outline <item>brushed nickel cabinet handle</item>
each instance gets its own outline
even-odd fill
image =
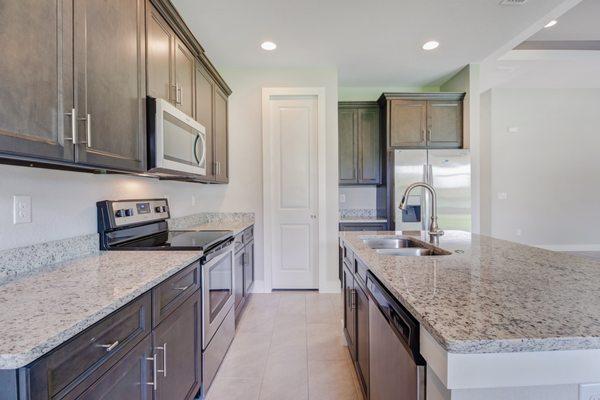
[[[167,342],[163,343],[163,346],[156,347],[156,349],[164,351],[163,352],[163,369],[161,370],[157,370],[157,372],[161,372],[163,373],[163,377],[166,377],[167,375]]]
[[[117,339],[114,343],[110,344],[104,344],[99,346],[106,349],[106,352],[110,352],[111,351],[119,345],[119,341]]]
[[[154,353],[152,357],[147,357],[146,360],[154,362],[153,363],[153,382],[148,382],[145,384],[152,386],[153,386],[153,390],[156,391],[158,386],[157,381],[157,364],[156,366],[157,355],[155,354]]]
[[[179,287],[174,287],[173,289],[175,290],[184,291],[188,289],[191,285],[187,285],[189,286]]]
[[[65,113],[66,116],[70,116],[71,118],[71,137],[64,137],[64,140],[71,140],[74,145],[77,144],[77,122],[78,120],[76,110],[77,109],[73,108],[72,109],[70,113]]]
[[[85,118],[80,118],[77,120],[84,121],[85,121],[86,129],[86,141],[82,141],[77,144],[86,144],[86,147],[91,147],[91,114],[87,113]]]
[[[178,84],[176,84],[176,103],[179,105],[183,104],[182,103],[182,89],[180,85]]]

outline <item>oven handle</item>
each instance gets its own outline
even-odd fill
[[[223,255],[232,251],[233,249],[233,242],[234,244],[233,238],[231,238],[214,250],[212,250],[207,254],[205,254],[204,267],[212,265],[216,263],[221,259]]]

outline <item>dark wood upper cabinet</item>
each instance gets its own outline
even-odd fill
[[[0,64],[0,153],[19,156],[62,161],[73,161],[73,146],[70,140],[71,134],[71,117],[67,115],[73,107],[72,72],[72,29],[72,2],[60,0],[49,1],[24,0],[20,1],[1,1],[0,6],[0,52],[2,60]]]
[[[201,299],[200,292],[196,291],[179,307],[155,328],[153,335],[154,354],[156,354],[157,386],[155,400],[185,399],[193,399],[200,387],[201,381],[201,312],[200,305]]]
[[[400,100],[391,100],[390,105],[389,122],[390,126],[389,133],[389,140],[391,147],[426,147],[426,115],[427,105],[426,101]]]
[[[195,77],[194,57],[190,51],[181,40],[177,39],[175,42],[175,59],[175,74],[176,106],[185,113],[190,116],[194,117],[194,99],[195,95],[194,91],[194,75]]]
[[[358,185],[362,184],[377,185],[382,183],[382,169],[383,151],[379,121],[380,117],[379,106],[374,102],[340,102],[338,117],[339,141],[339,184],[344,185]]]
[[[145,146],[146,142],[145,117],[145,20],[143,0],[128,0],[116,2],[107,2],[103,0],[82,0],[74,2],[74,77],[76,102],[77,106],[76,162],[94,166],[140,172],[145,171]]]
[[[385,130],[388,148],[460,148],[463,144],[463,103],[464,93],[450,93],[441,92],[437,93],[383,93],[378,102],[384,112]]]
[[[215,171],[213,159],[213,122],[214,90],[215,84],[206,70],[200,63],[196,63],[195,86],[196,93],[195,100],[195,110],[196,108],[195,119],[206,128],[206,176],[208,181],[214,181],[215,177]]]
[[[463,101],[445,101],[441,100],[437,101],[428,101],[427,111],[428,123],[428,147],[433,148],[461,148],[463,139]]]
[[[147,94],[152,97],[157,98],[162,98],[172,102],[175,102],[175,87],[171,84],[175,80],[174,71],[174,67],[172,61],[174,57],[173,53],[176,37],[174,32],[165,20],[149,1],[146,4],[146,26],[147,70]]]
[[[215,182],[227,183],[229,179],[228,162],[228,102],[227,95],[217,87],[215,87],[213,116],[214,120],[213,141],[213,160],[215,172]]]
[[[352,108],[348,109],[340,108],[338,113],[339,147],[339,184],[354,184],[358,183],[357,166],[357,153],[358,149],[357,130],[357,110]]]

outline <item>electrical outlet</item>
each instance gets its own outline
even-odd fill
[[[196,205],[196,197],[197,196],[193,195],[191,197],[191,205],[194,206]]]
[[[515,126],[510,126],[512,127],[508,127],[507,130],[508,133],[518,133],[519,131],[519,127]]]
[[[522,230],[519,228],[517,228],[515,232],[516,236],[521,236],[522,234]],[[598,400],[600,400],[599,398]]]
[[[507,200],[508,196],[509,195],[505,192],[498,192],[497,195],[498,200]]]
[[[32,215],[31,196],[17,196],[16,194],[13,198],[13,223],[15,224],[32,223]]]
[[[600,400],[600,383],[595,383],[593,384],[579,384],[579,400]]]
[[[346,198],[345,194],[340,194],[339,197],[339,201],[340,203],[344,203],[346,202]]]

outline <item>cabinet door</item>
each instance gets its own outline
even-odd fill
[[[369,385],[369,301],[367,295],[359,285],[356,285],[356,337],[357,341],[356,345],[357,349],[357,360],[359,377],[365,393],[369,393],[368,389]]]
[[[254,241],[250,241],[246,246],[244,252],[244,296],[247,296],[250,292],[254,279]]]
[[[463,128],[463,110],[462,101],[443,101],[428,101],[427,111],[428,127],[428,147],[433,148],[458,148],[462,147]]]
[[[244,294],[244,256],[245,252],[243,250],[236,253],[234,260],[234,308],[237,309],[241,304],[243,300]]]
[[[98,400],[103,399],[110,400],[117,399],[140,400],[151,400],[153,395],[152,382],[153,384],[153,367],[151,359],[152,355],[151,337],[149,335],[128,353],[116,364],[85,391],[82,395],[76,398],[83,400]]]
[[[338,113],[339,145],[339,184],[354,184],[358,183],[357,164],[358,139],[357,118],[357,109],[340,109]]]
[[[405,100],[397,99],[389,101],[389,142],[391,147],[420,148],[426,147],[426,124],[427,102],[418,100]]]
[[[197,291],[177,309],[153,331],[153,344],[156,357],[158,381],[155,400],[186,399],[193,399],[200,387],[201,381],[201,326],[200,291]]]
[[[195,110],[196,108],[195,119],[206,128],[206,180],[214,180],[215,171],[213,159],[213,117],[214,95],[214,84],[205,68],[198,62],[196,64],[195,87],[196,98],[195,99]]]
[[[177,107],[189,116],[194,116],[194,86],[195,64],[194,57],[185,44],[178,39],[175,40],[175,66],[176,88],[176,103]]]
[[[117,2],[109,2],[102,0],[83,0],[74,2],[74,46],[75,90],[78,115],[80,119],[78,126],[76,152],[76,161],[82,163],[103,168],[141,172],[145,170],[145,145],[146,141],[145,120],[146,91],[145,86],[145,63],[144,4],[142,0],[125,0]]]
[[[356,307],[355,288],[353,275],[346,265],[343,270],[344,305],[344,331],[352,358],[356,360],[357,351],[356,350],[356,313],[355,309]]]
[[[148,0],[146,3],[146,15],[147,67],[147,94],[152,97],[165,99],[174,102],[175,96],[173,61],[174,56],[173,52],[175,45],[175,34],[160,14]]]
[[[214,165],[216,170],[215,179],[217,182],[228,183],[228,112],[227,108],[228,104],[227,96],[219,89],[215,87],[214,104],[214,132],[213,136],[214,160]]]
[[[72,2],[60,0],[27,0],[13,1],[0,1],[0,93],[0,152],[20,156],[26,156],[63,161],[73,161],[73,146],[71,140],[71,118],[67,115],[73,106],[72,85]]]
[[[381,184],[382,178],[381,172],[382,160],[382,148],[380,140],[379,115],[379,108],[366,108],[358,110],[358,183],[363,184]]]

